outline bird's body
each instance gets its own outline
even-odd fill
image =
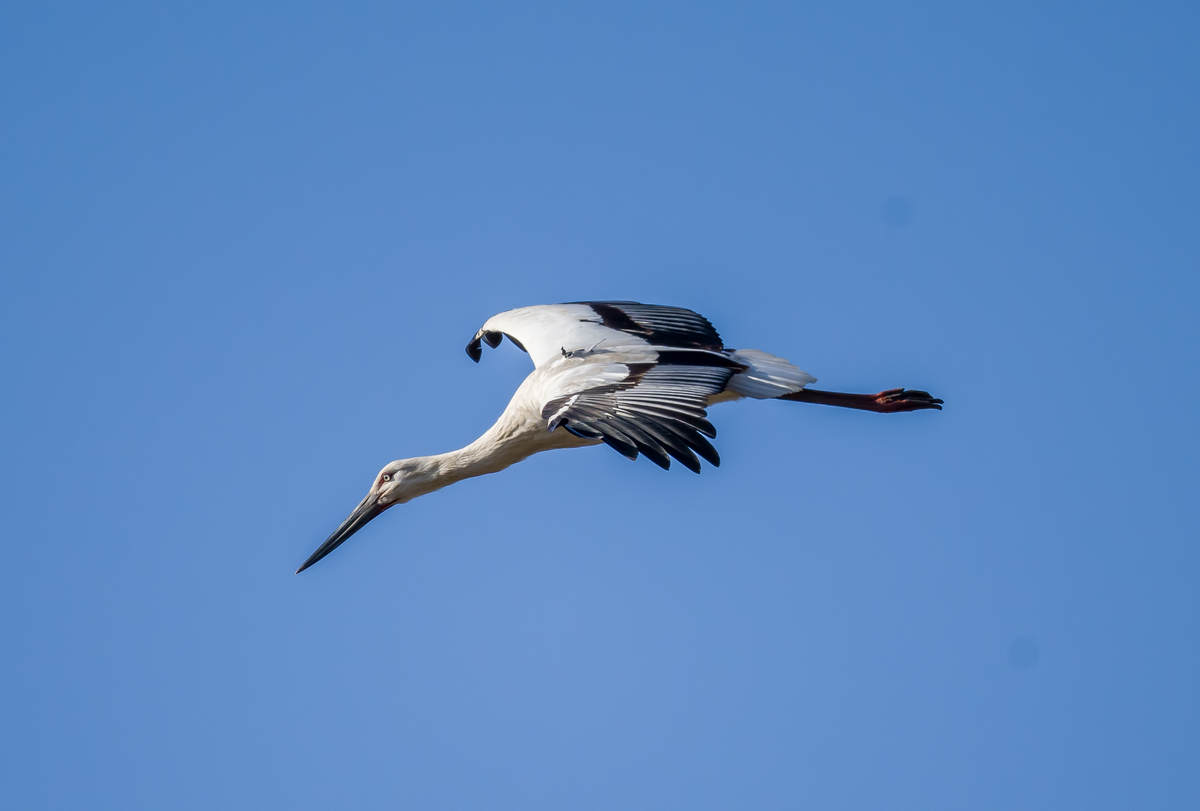
[[[506,337],[529,354],[536,368],[523,381],[496,422],[476,440],[458,451],[392,462],[382,469],[363,502],[301,567],[300,572],[322,558],[386,508],[471,477],[496,472],[541,451],[606,443],[631,459],[641,454],[667,469],[673,458],[698,473],[701,458],[717,466],[720,459],[709,440],[717,433],[707,418],[708,405],[744,398],[796,400],[881,412],[940,409],[941,401],[922,391],[894,389],[871,395],[822,392],[805,388],[816,379],[785,360],[758,350],[738,350],[725,347],[719,334],[706,319],[690,310],[629,302],[581,302],[523,307],[490,317],[467,345],[468,356],[479,361],[483,342],[495,348]]]

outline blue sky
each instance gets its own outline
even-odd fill
[[[0,347],[8,380],[5,413],[2,780],[12,808],[1175,809],[1200,805],[1196,400],[1200,111],[1194,3],[1009,4],[381,4],[214,6],[37,4],[3,12]],[[509,344],[472,365],[462,347],[486,316],[517,305],[615,297],[689,306],[710,316],[729,343],[783,354],[836,390],[926,387],[947,400],[945,412],[884,416],[772,401],[714,408],[723,465],[698,477],[597,449],[553,453],[392,510],[302,577],[291,573],[357,502],[383,462],[460,447],[491,423],[529,366]]]

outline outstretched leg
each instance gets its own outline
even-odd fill
[[[830,405],[884,413],[902,412],[925,409],[934,409],[941,410],[943,400],[931,396],[928,392],[899,388],[891,389],[875,394],[854,394],[806,389],[783,395],[777,399]]]

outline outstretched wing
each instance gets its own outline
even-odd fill
[[[715,466],[720,464],[719,455],[705,437],[715,438],[715,429],[706,417],[707,399],[723,391],[733,374],[746,368],[725,355],[704,350],[659,350],[632,353],[636,359],[615,363],[607,352],[562,373],[559,388],[565,391],[546,402],[541,413],[551,431],[560,427],[580,437],[601,440],[632,460],[640,453],[664,468],[669,468],[671,456],[696,473],[701,472],[697,454]]]
[[[482,342],[496,348],[506,335],[515,345],[529,353],[536,368],[565,354],[620,347],[655,346],[718,351],[723,348],[721,337],[709,321],[699,314],[683,308],[627,302],[578,302],[565,304],[529,306],[504,312],[489,318],[467,345],[466,352],[476,362],[482,356]]]

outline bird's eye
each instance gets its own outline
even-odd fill
[[[387,482],[391,480],[392,476],[388,473],[384,473],[381,477],[381,482]]]

